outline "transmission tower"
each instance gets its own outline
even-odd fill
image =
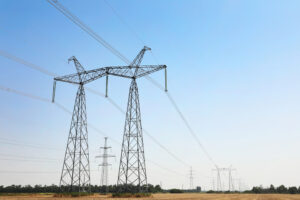
[[[189,175],[190,185],[190,190],[193,190],[194,189],[193,182],[194,179],[192,167],[190,167]]]
[[[232,175],[232,171],[234,171],[237,169],[233,169],[231,165],[229,168],[223,168],[215,167],[217,168],[212,170],[217,172],[216,178],[217,176],[217,191],[221,191],[223,190],[223,186],[221,180],[221,172],[226,172],[227,170],[228,174],[228,191],[234,191],[234,185]]]
[[[116,157],[113,155],[109,155],[106,151],[112,147],[107,146],[107,137],[103,138],[105,139],[104,146],[99,148],[103,149],[103,154],[99,156],[96,156],[96,158],[101,158],[103,159],[101,164],[99,166],[103,167],[102,168],[101,170],[101,174],[100,185],[103,186],[107,186],[108,184],[108,166],[110,166],[112,165],[108,163],[108,158],[112,157]]]
[[[90,168],[89,161],[88,138],[87,121],[86,106],[86,102],[84,86],[85,84],[102,77],[106,75],[105,70],[101,69],[89,71],[86,71],[76,58],[73,55],[68,61],[73,61],[76,67],[77,73],[59,77],[54,77],[53,91],[52,102],[54,103],[55,98],[56,82],[58,81],[65,82],[78,85],[78,88],[75,101],[72,117],[71,125],[69,130],[69,134],[68,138],[67,143],[61,175],[60,182],[60,186],[63,191],[74,192],[84,192],[90,190]]]
[[[235,190],[234,185],[234,179],[232,177],[232,171],[235,171],[237,169],[233,169],[231,165],[228,169],[228,174],[229,182],[228,183],[229,191],[234,191]]]
[[[106,80],[106,95],[107,97],[108,77],[110,75],[125,78],[131,79],[131,83],[130,85],[125,124],[122,146],[117,185],[133,185],[142,186],[147,184],[147,178],[145,161],[143,136],[142,131],[141,118],[139,96],[138,88],[136,80],[137,79],[163,69],[165,70],[165,91],[167,91],[167,82],[166,65],[140,65],[144,55],[146,51],[151,49],[145,46],[139,53],[135,58],[132,63],[128,66],[123,66],[107,67],[106,70],[107,79]]]
[[[166,65],[140,65],[146,50],[152,50],[148,47],[144,47],[129,66],[118,66],[106,67],[85,71],[75,57],[69,59],[74,61],[78,73],[54,78],[53,93],[53,103],[55,96],[56,81],[60,81],[79,85],[73,113],[71,126],[67,146],[61,178],[60,185],[64,185],[69,186],[70,190],[74,190],[74,186],[77,186],[79,191],[85,191],[90,183],[90,180],[87,135],[86,118],[85,97],[83,85],[100,78],[106,76],[106,95],[107,97],[108,85],[108,78],[110,75],[131,79],[127,108],[121,154],[117,184],[133,185],[142,186],[147,184],[147,180],[142,130],[139,97],[136,79],[145,76],[163,69],[165,70],[165,91],[167,91],[167,76]]]
[[[216,168],[214,169],[212,169],[212,171],[216,171],[216,190],[218,191],[222,191],[222,187],[221,174],[222,171],[226,170],[226,168],[220,168],[216,166]]]
[[[147,185],[147,179],[145,159],[144,150],[144,146],[142,130],[141,118],[139,96],[138,88],[137,84],[136,79],[165,68],[165,79],[166,77],[166,65],[148,66],[139,66],[142,60],[145,52],[146,51],[151,49],[147,47],[144,47],[129,66],[134,67],[130,77],[124,77],[131,79],[127,108],[125,124],[122,146],[121,153],[117,185],[123,184],[127,185],[130,184],[139,186]],[[165,88],[166,86],[166,78],[165,80]]]

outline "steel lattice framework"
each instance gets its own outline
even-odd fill
[[[145,52],[152,49],[144,47],[129,66],[114,66],[104,67],[86,71],[74,56],[68,60],[73,61],[76,67],[77,73],[54,78],[53,93],[52,100],[54,103],[56,86],[56,81],[64,82],[79,85],[76,97],[72,119],[61,177],[60,182],[60,186],[67,186],[68,191],[87,191],[90,184],[90,170],[89,163],[88,140],[87,123],[84,85],[102,77],[106,76],[106,95],[107,97],[108,79],[109,76],[116,76],[131,79],[127,108],[125,125],[121,153],[118,177],[118,184],[143,186],[147,184],[147,180],[142,129],[138,88],[136,79],[153,73],[163,69],[165,70],[165,89],[167,92],[167,84],[166,65],[140,65]]]
[[[90,169],[89,160],[88,137],[87,123],[86,104],[86,100],[85,95],[84,84],[88,83],[101,77],[105,75],[99,76],[100,74],[88,73],[74,56],[67,61],[73,61],[75,65],[77,73],[65,76],[59,77],[54,78],[52,103],[55,99],[56,81],[66,82],[78,85],[78,89],[77,92],[73,111],[71,124],[64,159],[63,166],[61,174],[60,182],[60,186],[62,190],[70,192],[78,191],[81,192],[85,191],[89,191],[90,183]]]
[[[110,74],[131,79],[128,100],[126,116],[123,139],[121,153],[119,168],[118,178],[117,185],[135,185],[140,186],[147,185],[147,178],[145,158],[144,151],[144,146],[142,129],[139,96],[138,88],[137,84],[136,79],[142,77],[160,70],[165,68],[165,90],[167,90],[166,69],[166,65],[144,65],[140,66],[140,64],[146,51],[151,49],[145,46],[139,53],[130,65],[125,67],[117,68],[119,70],[123,69],[123,75],[115,74]]]
[[[139,96],[137,84],[135,79],[133,79],[130,86],[129,93],[124,131],[120,162],[119,169],[118,180],[118,184],[131,184],[140,186],[148,184],[147,183],[146,165],[145,163],[144,146],[141,120],[140,107]]]
[[[108,163],[108,158],[112,157],[116,157],[113,155],[108,154],[107,150],[112,148],[109,146],[107,146],[107,137],[103,138],[105,139],[104,146],[99,148],[103,149],[103,154],[95,157],[97,158],[101,158],[103,159],[101,164],[97,165],[102,167],[101,171],[101,175],[100,184],[102,186],[107,186],[108,184],[108,166],[110,166],[112,165]]]

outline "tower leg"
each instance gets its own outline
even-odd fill
[[[118,180],[118,185],[134,185],[139,186],[140,190],[142,186],[147,184],[146,167],[145,163],[144,148],[142,129],[141,120],[140,107],[138,89],[137,84],[135,79],[132,79],[129,91],[128,103],[127,108],[125,125],[121,153],[119,169]]]
[[[67,144],[61,176],[60,182],[60,186],[63,191],[72,192],[84,192],[89,191],[90,187],[90,167],[89,162],[88,139],[87,123],[86,108],[85,93],[83,85],[79,85],[76,97],[75,102],[69,134]]]

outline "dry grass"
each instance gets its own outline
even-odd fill
[[[276,194],[219,194],[191,194],[186,193],[182,194],[155,194],[151,197],[141,198],[145,200],[147,199],[156,200],[300,200],[300,195]],[[65,197],[61,198],[53,197],[53,195],[42,195],[36,194],[38,195],[31,195],[9,196],[0,196],[0,200],[44,200],[42,199],[49,200],[68,200],[72,199],[89,200],[109,200],[140,199],[138,198],[111,198],[111,195],[100,195],[96,194],[92,196],[85,197],[81,197],[69,198]]]

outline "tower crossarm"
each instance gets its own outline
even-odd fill
[[[111,157],[115,157],[115,155],[103,154],[105,155],[101,155],[94,157],[97,158],[104,158],[105,157],[106,158]]]
[[[165,65],[143,65],[139,66],[117,66],[105,67],[81,72],[54,78],[55,81],[59,81],[76,84],[81,84],[79,83],[85,84],[102,77],[108,75],[115,76],[132,79],[133,78],[139,78],[150,74],[163,69],[165,69],[168,67]],[[137,69],[137,71],[136,75],[132,75],[130,71],[132,69]]]
[[[105,75],[117,76],[119,77],[132,79],[133,78],[139,78],[146,75],[153,73],[162,69],[164,69],[168,67],[165,65],[142,65],[140,66],[114,66],[102,68],[86,71],[87,75],[89,75],[91,79],[86,79],[82,81],[86,83],[101,77]],[[136,70],[137,68],[137,72],[135,76],[131,73],[131,69]],[[76,74],[73,74],[72,77],[73,78]],[[69,78],[71,77],[66,77]]]
[[[142,65],[137,69],[136,78],[139,78],[153,73],[160,70],[165,69],[168,67],[165,65]]]
[[[98,79],[106,75],[107,69],[105,68],[99,68],[99,69],[84,71],[72,74],[59,77],[55,77],[54,80],[57,81],[65,82],[75,84],[85,84],[97,79]]]
[[[59,81],[64,82],[75,84],[85,84],[93,81],[107,75],[116,76],[132,79],[133,78],[139,78],[150,74],[160,70],[168,67],[165,65],[142,65],[140,66],[118,66],[104,67],[92,70],[83,71],[81,72],[54,78],[55,81]],[[137,72],[135,76],[129,71],[132,69],[137,69]]]

